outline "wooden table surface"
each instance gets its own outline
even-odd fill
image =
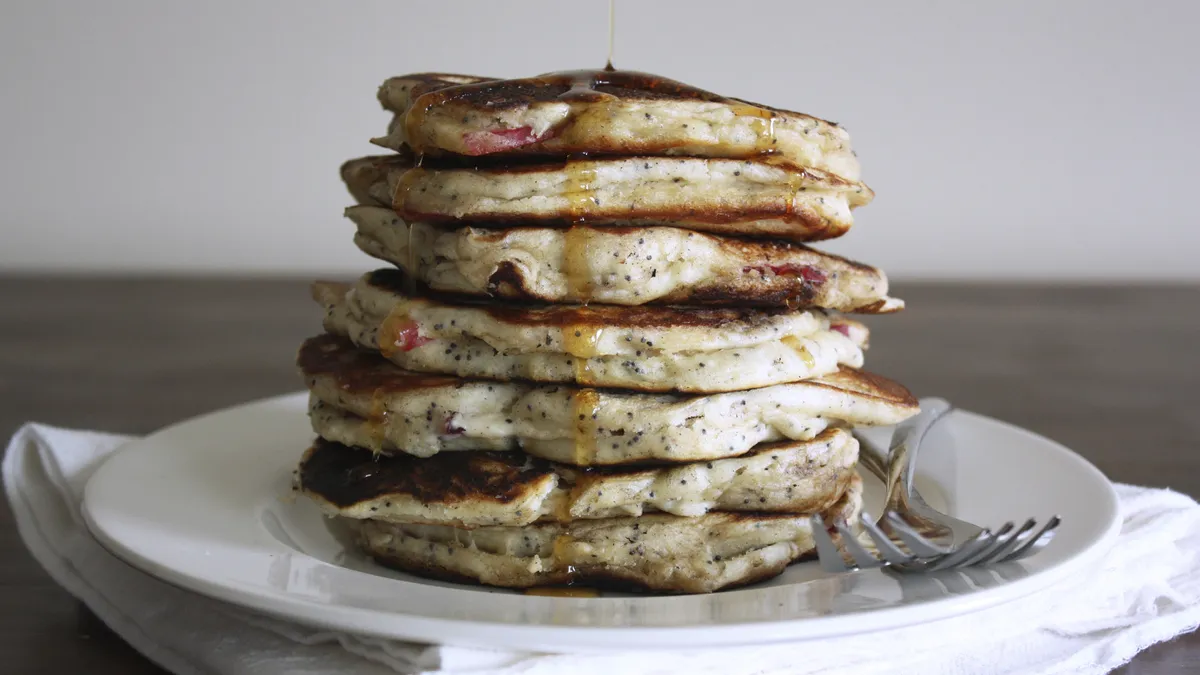
[[[1200,496],[1200,287],[1085,288],[943,284],[898,285],[895,290],[911,307],[897,316],[873,318],[869,368],[902,381],[919,395],[942,395],[962,407],[1019,424],[1067,444],[1091,460],[1114,481],[1170,487]],[[301,339],[319,331],[319,312],[308,300],[304,281],[7,278],[0,282],[0,432],[7,438],[24,420],[137,434],[219,407],[300,388],[291,362]],[[5,673],[161,673],[110,633],[49,579],[24,550],[6,503],[0,509],[0,667]],[[1120,672],[1134,674],[1200,673],[1200,639],[1194,633],[1146,651]]]

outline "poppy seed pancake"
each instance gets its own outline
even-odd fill
[[[319,438],[305,454],[297,476],[297,487],[330,515],[404,523],[446,524],[461,527],[530,525],[536,522],[605,518],[664,512],[680,516],[698,516],[713,510],[803,513],[819,511],[831,506],[848,486],[857,458],[857,441],[845,430],[830,428],[812,440],[762,444],[746,454],[733,458],[676,465],[578,468],[511,452],[457,452],[419,458],[408,455],[380,456],[371,451]]]
[[[723,96],[657,75],[625,71],[574,71],[507,80],[466,75],[423,73],[390,78],[377,90],[380,103],[395,115],[386,135],[372,142],[394,150],[408,148],[431,155],[446,153],[475,156],[566,155],[581,153],[627,155],[672,155],[701,157],[746,158],[768,155],[798,166],[813,167],[857,181],[860,171],[847,131],[833,123],[808,115]]]
[[[374,520],[346,520],[356,532],[360,548],[379,563],[424,576],[513,588],[549,585],[580,584],[596,587],[614,586],[664,592],[703,593],[768,579],[781,573],[788,565],[815,551],[810,515],[746,512],[712,512],[692,518],[661,514],[509,527],[456,528],[444,525],[390,523]],[[839,501],[821,514],[829,522],[841,518],[853,523],[862,509],[862,482],[856,473]]]
[[[899,384],[866,372],[846,369],[819,379],[740,392],[711,395],[651,394],[517,382],[506,383],[413,373],[397,367],[374,352],[358,349],[345,338],[326,334],[305,341],[296,360],[311,394],[310,416],[314,431],[323,438],[385,454],[406,453],[425,458],[444,451],[515,450],[561,463],[580,465],[617,465],[644,462],[679,462],[709,460],[742,455],[763,442],[814,439],[828,427],[886,425],[900,422],[918,412],[917,400]]]
[[[341,174],[351,194],[359,203],[390,207],[406,220],[448,226],[466,224],[494,226],[568,226],[582,222],[594,226],[668,225],[719,234],[744,235],[804,241],[834,238],[845,233],[853,226],[853,209],[871,202],[874,193],[864,184],[813,168],[798,169],[765,159],[720,159],[685,157],[590,157],[535,164],[467,166],[426,161],[419,167],[412,156],[402,155],[360,157],[342,164]]]
[[[346,209],[346,215],[356,225],[355,243],[367,254],[394,264],[433,290],[470,295],[569,304],[590,302],[621,305],[666,304],[720,306],[819,308],[861,313],[886,313],[903,309],[903,301],[888,296],[888,279],[879,269],[791,242],[721,236],[670,227],[602,227],[576,226],[568,229],[543,227],[483,228],[470,226],[449,230],[426,223],[407,223],[388,207],[360,205]]]
[[[861,366],[868,336],[866,327],[843,317],[831,318],[822,312],[784,309],[584,306],[534,306],[477,301],[428,293],[412,294],[399,271],[384,270],[366,274],[353,287],[328,283],[314,283],[314,296],[326,309],[324,326],[330,332],[345,336],[364,349],[377,349],[387,358],[407,370],[507,381],[517,379],[652,391],[718,392],[739,390],[818,377],[835,371],[841,366]]]

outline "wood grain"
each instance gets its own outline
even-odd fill
[[[898,286],[896,293],[908,301],[910,309],[898,315],[869,319],[873,332],[868,367],[906,383],[916,394],[945,396],[959,406],[1025,426],[1078,450],[1115,481],[1166,486],[1200,496],[1200,414],[1200,287],[1090,287],[930,284]],[[319,311],[310,303],[304,281],[0,278],[0,433],[8,436],[25,420],[138,434],[208,410],[300,388],[291,360],[302,338],[319,331]],[[12,673],[155,673],[160,671],[114,636],[49,579],[23,549],[6,503],[0,511],[0,661]],[[1120,672],[1137,675],[1200,672],[1200,639],[1194,633],[1145,652]]]

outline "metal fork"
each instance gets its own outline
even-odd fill
[[[913,482],[920,445],[928,431],[952,409],[944,399],[928,398],[921,401],[922,413],[896,427],[888,455],[862,434],[854,433],[860,444],[860,463],[884,481],[886,486],[884,517],[877,522],[864,510],[860,516],[860,524],[873,543],[874,553],[860,542],[842,518],[832,524],[842,547],[833,540],[821,515],[812,515],[811,520],[819,561],[826,572],[839,573],[885,566],[902,573],[922,573],[1012,561],[1035,553],[1049,542],[1051,534],[1061,521],[1057,515],[1052,517],[1038,530],[1036,518],[1030,518],[1017,528],[1011,521],[992,531],[939,512],[928,505],[916,490]],[[843,549],[854,563],[848,564]]]

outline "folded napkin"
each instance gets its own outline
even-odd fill
[[[970,615],[896,630],[808,643],[668,652],[632,652],[597,655],[554,655],[433,645],[369,638],[315,629],[262,616],[168,585],[131,567],[109,554],[89,535],[79,511],[84,484],[103,459],[129,438],[27,423],[12,438],[3,462],[5,489],[25,544],[50,575],[139,651],[168,670],[183,675],[363,673],[449,673],[479,675],[535,675],[565,672],[580,673],[865,673],[983,674],[1002,673],[1105,673],[1128,660],[1140,650],[1200,626],[1200,508],[1193,499],[1174,491],[1117,485],[1124,522],[1120,538],[1090,576],[1073,584]]]

